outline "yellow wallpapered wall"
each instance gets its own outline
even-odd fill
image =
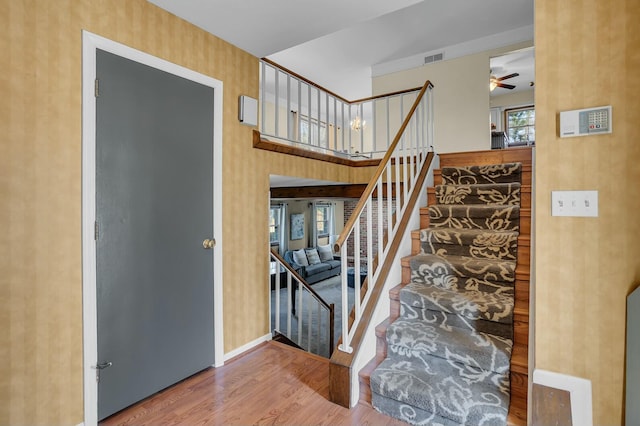
[[[327,180],[362,181],[371,171],[363,170],[351,171],[346,168],[253,149],[251,129],[237,122],[237,99],[240,94],[258,98],[258,59],[142,0],[27,0],[14,2],[4,0],[0,9],[0,135],[0,301],[0,424],[79,424],[83,418],[82,379],[81,227],[81,30],[86,30],[221,80],[224,85],[223,149],[224,291],[224,348],[226,353],[268,333],[268,289],[258,277],[267,276],[269,173]]]
[[[592,380],[594,425],[623,423],[626,295],[640,282],[640,144],[638,137],[638,123],[640,119],[640,30],[640,3],[636,0],[612,0],[605,2],[597,0],[537,0],[535,4],[536,88],[536,226],[535,239],[536,273],[535,367]],[[613,110],[613,135],[559,139],[557,127],[559,111],[612,104]],[[550,216],[551,190],[599,190],[599,218],[564,218]]]

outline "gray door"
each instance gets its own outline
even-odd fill
[[[213,88],[208,87],[103,51],[97,51],[98,92],[97,103],[96,181],[97,217],[97,333],[99,366],[110,366],[101,370],[98,386],[98,417],[102,419],[160,390],[213,364],[214,357],[213,304],[213,250],[203,249],[203,240],[213,237]]]

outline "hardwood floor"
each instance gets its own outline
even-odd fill
[[[329,361],[271,340],[227,362],[223,367],[207,369],[128,408],[104,420],[100,425],[175,425],[179,424],[198,425],[356,425],[403,425],[407,424],[381,414],[370,407],[360,404],[350,410],[328,401],[329,371]]]

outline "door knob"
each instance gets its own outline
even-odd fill
[[[215,239],[205,239],[202,244],[203,248],[206,249],[212,249],[215,245],[216,244]]]

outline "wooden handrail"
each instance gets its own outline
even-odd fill
[[[369,197],[372,193],[377,185],[378,180],[384,171],[390,159],[413,115],[426,91],[434,85],[427,79],[420,92],[398,131],[392,143],[388,149],[385,155],[380,162],[373,176],[370,180],[367,186],[345,226],[334,246],[334,251],[339,252],[342,245],[344,244],[365,206]]]

